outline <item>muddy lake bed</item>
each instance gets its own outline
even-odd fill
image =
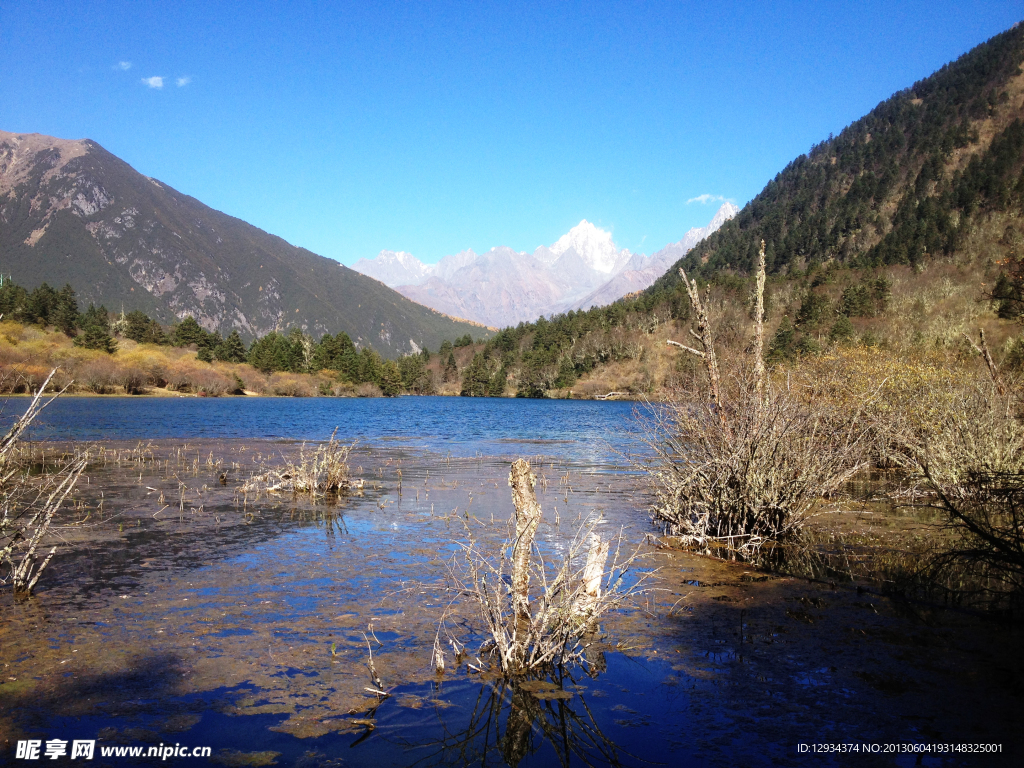
[[[653,538],[644,479],[628,461],[632,403],[431,398],[332,401],[61,398],[44,411],[31,436],[40,462],[70,442],[92,444],[93,460],[57,524],[61,548],[30,599],[18,600],[0,590],[0,760],[14,764],[18,739],[97,739],[96,764],[204,764],[205,758],[101,758],[99,745],[210,746],[214,765],[1017,765],[1022,763],[1021,629],[968,611],[892,599],[870,585],[765,572],[674,550]],[[643,548],[645,556],[629,578],[647,575],[648,591],[629,607],[606,617],[587,652],[587,664],[541,680],[504,683],[475,659],[484,628],[470,605],[455,604],[453,623],[469,654],[451,653],[440,676],[430,662],[439,620],[452,598],[444,589],[447,564],[469,532],[495,552],[503,545],[512,508],[506,480],[511,459],[530,459],[543,512],[538,545],[553,556],[564,550],[580,516],[599,515],[599,529]],[[349,463],[364,492],[334,501],[245,495],[239,487],[256,469],[290,459],[338,426],[338,437],[359,442]],[[1000,744],[997,754],[885,752],[940,744]],[[879,745],[880,752],[807,754],[800,745]],[[369,653],[389,697],[370,694]]]

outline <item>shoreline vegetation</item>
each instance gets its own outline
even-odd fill
[[[191,316],[174,326],[161,326],[138,310],[114,315],[101,307],[79,312],[71,287],[57,291],[44,284],[30,292],[9,282],[0,287],[0,395],[33,393],[54,367],[59,368],[48,389],[74,395],[348,397],[396,396],[401,394],[666,401],[691,385],[700,368],[694,357],[671,345],[692,327],[689,301],[681,283],[674,290],[634,295],[610,305],[505,328],[484,341],[465,337],[391,361],[370,348],[357,348],[345,332],[314,339],[297,327],[245,342],[236,331],[226,338],[205,330]],[[934,260],[927,265],[856,268],[820,264],[768,277],[764,292],[764,360],[775,371],[818,373],[842,370],[855,379],[873,378],[896,390],[921,377],[964,380],[987,375],[973,338],[983,329],[995,364],[1011,375],[1024,370],[1024,337],[1020,333],[1015,295],[993,298],[990,286],[1006,284],[1011,264],[990,254]],[[707,297],[709,320],[724,365],[744,354],[749,343],[755,279],[723,274],[700,286]]]

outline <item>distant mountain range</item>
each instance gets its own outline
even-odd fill
[[[375,259],[355,262],[353,269],[383,282],[408,298],[446,314],[500,328],[567,311],[608,304],[630,293],[645,289],[694,246],[735,215],[739,209],[727,201],[705,227],[691,229],[679,242],[671,244],[649,257],[618,248],[609,233],[584,220],[551,246],[541,246],[531,254],[500,246],[480,255],[470,250],[447,256],[436,264],[426,265],[407,252],[382,251]]]
[[[361,346],[371,346],[389,358],[425,347],[437,349],[442,341],[467,334],[482,335],[479,326],[453,319],[407,299],[373,279],[227,215],[138,172],[91,140],[64,140],[37,134],[17,134],[0,131],[0,272],[29,289],[45,281],[56,287],[70,283],[83,303],[104,304],[113,311],[138,309],[167,324],[191,314],[204,328],[227,334],[236,329],[247,339],[297,325],[314,336],[345,331]]]

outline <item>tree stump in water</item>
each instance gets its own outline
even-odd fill
[[[529,463],[523,459],[519,459],[512,463],[508,480],[509,485],[512,489],[512,497],[515,508],[516,529],[513,550],[512,593],[513,611],[516,622],[517,633],[521,637],[527,633],[531,620],[529,600],[530,563],[533,540],[542,515],[542,511],[537,501],[534,488],[536,480],[530,469]]]

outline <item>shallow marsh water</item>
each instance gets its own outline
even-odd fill
[[[562,764],[685,765],[914,765],[915,755],[800,756],[797,743],[1002,743],[1002,756],[924,756],[922,765],[1019,765],[1021,718],[1019,632],[958,612],[898,603],[854,587],[775,576],[646,544],[645,569],[657,569],[652,591],[633,608],[607,618],[587,666],[562,679],[510,688],[449,658],[441,678],[430,667],[431,648],[443,606],[445,562],[470,525],[483,542],[499,547],[512,508],[506,481],[509,458],[531,456],[545,517],[539,539],[549,553],[562,549],[578,514],[602,514],[604,531],[624,530],[635,543],[651,532],[642,484],[616,453],[630,408],[617,404],[544,403],[534,410],[516,411],[514,402],[447,400],[403,429],[401,408],[372,417],[327,412],[307,421],[300,410],[255,432],[262,437],[323,439],[345,417],[363,430],[352,464],[367,490],[336,505],[239,496],[238,485],[254,468],[300,450],[296,441],[236,439],[241,424],[261,423],[258,412],[221,412],[219,402],[203,401],[159,424],[150,401],[121,401],[123,423],[159,439],[140,448],[104,426],[102,411],[73,408],[81,400],[54,403],[40,434],[104,441],[59,529],[67,543],[31,600],[20,602],[0,593],[0,733],[6,741],[0,760],[11,759],[17,738],[102,739],[103,744],[211,746],[221,764],[338,765]],[[368,694],[367,639],[379,674],[392,696],[380,703]],[[480,644],[480,623],[464,610],[461,636]],[[182,443],[180,430],[198,429],[228,433]],[[433,399],[405,398],[387,402],[430,411]],[[472,435],[466,442],[436,438],[442,431]]]

